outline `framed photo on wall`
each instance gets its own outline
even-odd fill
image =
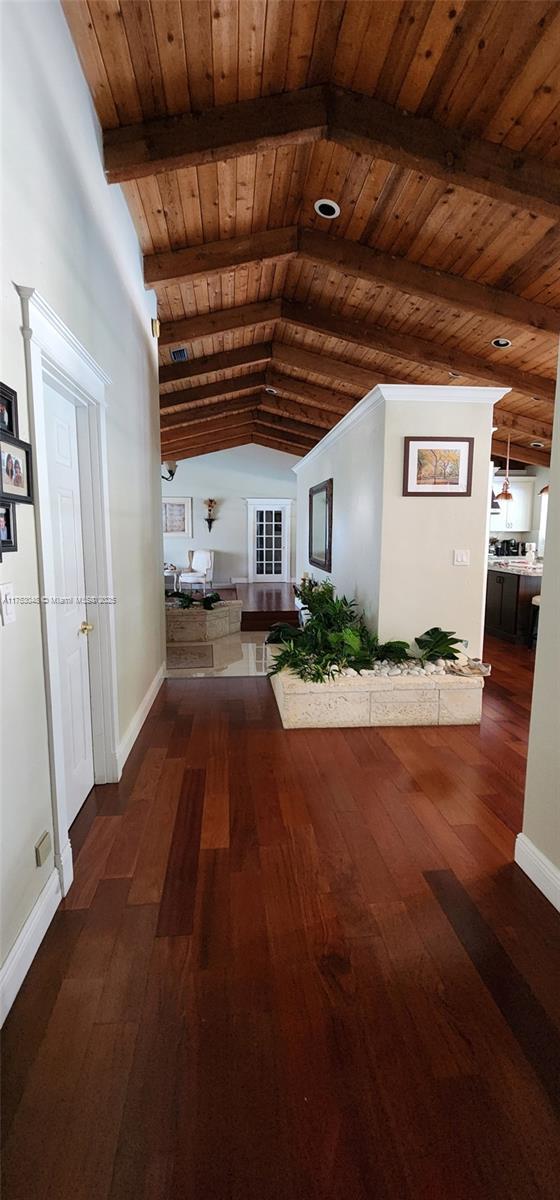
[[[3,553],[17,550],[16,506],[14,502],[0,502],[0,548]]]
[[[5,433],[18,438],[17,393],[6,384],[0,382],[0,436]]]
[[[31,451],[31,445],[14,437],[0,434],[0,500],[15,500],[19,503],[33,503]]]
[[[403,496],[471,496],[472,487],[474,437],[456,438],[404,437],[404,448]]]
[[[192,497],[188,498],[164,498],[162,502],[163,516],[163,534],[168,535],[181,535],[191,538],[193,534],[193,506]]]

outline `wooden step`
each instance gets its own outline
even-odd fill
[[[293,609],[287,610],[243,610],[242,614],[241,627],[241,631],[256,631],[269,630],[273,624],[280,622],[286,623],[297,627],[298,623],[298,613]]]

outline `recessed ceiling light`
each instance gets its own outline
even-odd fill
[[[321,198],[314,203],[314,208],[317,214],[322,217],[328,219],[336,219],[341,213],[340,207],[334,200],[327,198]]]
[[[540,441],[533,441],[530,443],[530,447],[535,449],[539,449],[539,450],[544,448],[544,442]]]
[[[266,386],[264,390],[267,394],[272,395],[277,395],[278,393],[277,389],[275,387],[271,386]]]
[[[456,371],[449,371],[448,373],[450,378],[460,378],[462,374]]]
[[[511,345],[511,341],[504,337],[496,337],[491,343],[493,347],[501,349],[509,348]]]

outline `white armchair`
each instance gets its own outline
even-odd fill
[[[213,574],[214,552],[205,550],[195,550],[192,554],[191,562],[187,570],[181,572],[179,576],[179,590],[188,585],[192,588],[193,584],[202,584],[204,595],[208,585],[212,586],[213,578]]]

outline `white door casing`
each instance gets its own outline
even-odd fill
[[[111,381],[48,304],[33,288],[16,286],[21,302],[31,440],[34,448],[33,465],[40,594],[47,597],[56,593],[45,408],[45,387],[49,384],[75,407],[83,529],[88,531],[82,542],[86,595],[110,601],[86,606],[87,619],[94,627],[88,643],[94,779],[97,784],[119,780],[115,613],[110,536],[106,423],[106,387]],[[54,606],[41,603],[41,613],[49,743],[55,862],[60,878],[62,894],[66,895],[73,879],[72,853],[68,833],[68,808],[66,800],[66,774],[63,729],[62,681],[58,653],[58,631]]]
[[[289,499],[269,498],[247,498],[248,512],[248,582],[288,582],[291,577],[291,512],[293,501]]]
[[[85,584],[76,415],[75,405],[49,385],[44,386],[53,558],[54,562],[55,596],[46,598],[46,602],[54,606],[61,681],[61,696],[65,778],[65,794],[68,825],[72,823],[93,785],[94,779],[88,646],[89,629],[85,599]]]

